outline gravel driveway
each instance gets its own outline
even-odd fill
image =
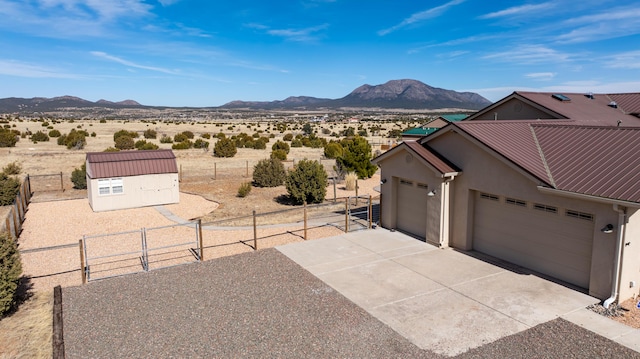
[[[441,358],[437,354],[418,348],[274,249],[263,250],[146,273],[94,282],[84,286],[63,288],[64,334],[67,358],[217,357],[416,358]],[[640,354],[561,319],[558,319],[464,353],[459,358],[639,358]]]

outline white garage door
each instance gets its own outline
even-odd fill
[[[399,180],[397,191],[397,212],[396,225],[397,229],[414,235],[424,240],[426,236],[427,206],[427,195],[428,191],[426,185],[406,180]]]
[[[517,199],[500,197],[489,194],[477,193],[475,203],[473,247],[476,250],[579,286],[587,289],[589,285],[593,229],[593,216],[587,213],[561,209],[538,203],[529,203]]]

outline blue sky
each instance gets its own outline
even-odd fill
[[[339,99],[362,84],[376,85],[395,79],[416,79],[432,86],[461,91],[474,91],[495,102],[515,90],[581,92],[640,92],[640,3],[602,0],[555,0],[546,2],[458,0],[444,1],[384,0],[244,0],[224,1],[190,0],[0,0],[0,97],[48,97],[71,95],[94,101],[133,99],[146,105],[189,106],[218,106],[233,100],[277,100],[301,95]]]

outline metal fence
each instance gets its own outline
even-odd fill
[[[145,228],[137,230],[95,235],[84,236],[79,242],[82,277],[83,282],[148,271],[203,260],[201,225],[199,220],[185,223],[159,227]]]

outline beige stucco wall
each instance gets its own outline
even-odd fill
[[[436,173],[408,151],[401,149],[378,165],[381,167],[381,179],[386,179],[386,183],[381,185],[382,205],[382,212],[381,225],[386,228],[393,229],[397,227],[396,215],[398,206],[403,205],[396,201],[399,182],[402,179],[413,181],[428,185],[429,190],[436,189],[436,195],[426,200],[427,210],[427,218],[424,219],[426,230],[426,240],[433,243],[438,243],[440,235],[440,207],[441,195],[440,186],[443,180]],[[407,163],[407,155],[411,155],[411,161]]]
[[[464,172],[454,180],[450,246],[470,251],[473,247],[473,228],[474,190],[558,207],[559,213],[564,213],[565,208],[593,214],[594,222],[591,270],[589,294],[604,300],[610,295],[611,283],[613,276],[615,245],[615,235],[602,233],[600,229],[609,223],[617,224],[617,215],[612,206],[613,205],[542,193],[537,189],[538,183],[520,172],[514,167],[508,165],[456,133],[449,132],[430,141],[428,145],[445,156]]]
[[[637,296],[640,292],[640,210],[632,208],[627,208],[627,216],[628,220],[626,224],[624,243],[629,243],[623,247],[623,268],[620,281],[620,298],[623,300]],[[631,287],[631,282],[635,282],[635,286]]]
[[[496,119],[496,112],[498,120],[507,120],[530,119],[551,119],[555,118],[540,110],[517,99],[512,99],[497,107],[491,111],[480,116],[473,120],[492,120]]]
[[[171,173],[169,174],[158,174],[139,176],[123,177],[124,194],[98,195],[98,179],[88,180],[88,190],[89,202],[92,208],[96,212],[113,210],[175,203],[179,203],[179,191],[178,174]]]

